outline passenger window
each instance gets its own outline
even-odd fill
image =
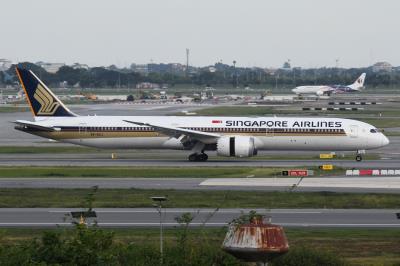
[[[375,129],[371,129],[370,132],[372,133],[376,133],[379,132]]]

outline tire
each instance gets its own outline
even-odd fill
[[[199,158],[198,157],[199,161],[200,161],[204,162],[208,160],[208,155],[204,153],[203,153],[198,156]]]
[[[198,155],[194,153],[190,155],[189,154],[188,160],[192,162],[195,161],[197,161],[198,157]]]
[[[362,162],[362,156],[360,155],[356,155],[356,161],[360,162],[361,160]]]

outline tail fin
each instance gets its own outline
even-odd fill
[[[359,77],[354,83],[349,86],[351,88],[355,90],[359,90],[364,87],[364,83],[366,75],[366,73],[362,73]]]
[[[16,71],[23,89],[24,89],[28,103],[34,116],[47,117],[64,117],[77,116],[67,108],[50,90],[31,70],[16,68]]]

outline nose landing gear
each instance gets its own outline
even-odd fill
[[[366,153],[365,152],[365,150],[357,150],[356,157],[355,159],[357,159],[355,160],[359,162],[362,161],[363,157],[362,159],[362,154]]]
[[[208,155],[204,153],[194,153],[190,155],[189,154],[188,160],[191,161],[203,162],[208,160]]]

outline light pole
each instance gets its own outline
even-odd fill
[[[160,217],[160,265],[164,264],[163,263],[163,233],[162,214],[162,203],[165,201],[167,201],[167,198],[163,196],[156,196],[150,198],[156,203],[152,206],[156,207]]]
[[[236,87],[237,87],[237,79],[236,64],[236,60],[234,60],[233,63],[234,73],[233,82],[233,86]]]

